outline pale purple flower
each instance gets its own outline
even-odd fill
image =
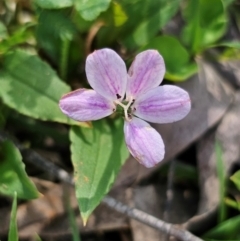
[[[124,62],[117,53],[110,49],[102,49],[94,52],[87,57],[86,64],[86,73],[90,86],[94,89],[79,89],[69,93],[62,97],[60,101],[60,107],[63,113],[75,120],[80,121],[88,121],[97,120],[112,114],[116,110],[117,104],[123,108],[125,117],[124,130],[126,144],[133,157],[146,167],[152,167],[159,163],[164,157],[165,149],[163,141],[159,133],[146,122],[144,120],[155,123],[169,123],[180,120],[186,116],[189,112],[191,107],[190,97],[186,91],[178,87],[170,85],[159,86],[163,79],[165,72],[165,65],[162,57],[156,50],[147,50],[137,55],[128,72]]]

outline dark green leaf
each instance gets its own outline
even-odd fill
[[[70,132],[72,159],[74,167],[74,176],[76,188],[76,194],[80,209],[84,224],[92,212],[100,202],[110,189],[117,175],[120,168],[124,163],[128,155],[129,155],[125,145],[124,140],[122,120],[119,120],[115,122],[107,122],[107,120],[103,120],[99,121],[93,122],[93,129],[85,129],[73,126]]]
[[[14,192],[14,198],[12,206],[10,221],[10,224],[8,236],[8,241],[18,241],[18,237],[17,220],[17,192]]]
[[[111,0],[75,0],[75,6],[77,10],[84,19],[90,21],[96,19],[99,15],[102,12],[107,10],[110,4]]]
[[[174,160],[174,181],[179,182],[190,182],[194,185],[197,185],[198,181],[198,173],[196,167],[192,166],[193,165],[186,164],[177,160]],[[169,173],[169,169],[172,164],[169,162],[170,163],[163,164],[159,170],[159,174],[163,177],[167,178],[167,177]]]
[[[237,239],[238,234],[239,236],[240,219],[240,215],[237,216],[232,218],[231,218],[220,224],[215,227],[202,236],[206,239],[213,239],[226,240],[230,240]]]
[[[190,60],[190,56],[188,52],[187,51],[175,37],[169,36],[163,36],[159,37],[156,37],[140,50],[150,49],[154,49],[158,50],[161,55],[163,56],[166,66],[166,70],[167,70],[165,77],[165,78],[176,81],[180,81],[185,80],[189,77],[197,72],[197,67],[196,63],[191,63]]]
[[[34,0],[35,3],[42,8],[51,9],[58,9],[72,6],[73,4],[73,0]]]
[[[70,91],[69,86],[62,82],[51,68],[37,56],[29,54],[26,52],[18,50],[5,57],[3,70],[0,73],[0,94],[5,104],[21,113],[31,117],[40,119],[60,122],[70,124],[78,124],[66,117],[60,110],[58,106],[58,102],[62,95]]]
[[[36,34],[38,45],[45,50],[46,54],[48,54],[54,61],[58,63],[61,56],[61,50],[65,41],[71,41],[77,32],[75,25],[72,22],[69,17],[69,13],[65,11],[55,10],[42,10],[39,15],[37,28],[36,29]]]
[[[154,9],[150,12],[148,16],[145,17],[139,21],[138,13],[136,13],[136,19],[134,20],[138,21],[138,25],[137,26],[132,33],[128,35],[124,42],[131,46],[131,45],[135,44],[137,46],[141,46],[146,44],[162,29],[177,11],[179,7],[180,0],[169,0],[168,2],[161,0],[163,1],[151,1],[152,5],[156,5]],[[130,17],[134,18],[134,15]]]
[[[18,149],[14,145],[11,141],[6,141],[1,144],[0,149],[0,168],[1,172],[0,179],[0,193],[6,195],[14,196],[14,192],[16,192],[19,198],[27,199],[31,199],[38,198],[39,194],[35,186],[29,178],[25,171],[25,167],[22,161],[21,155]]]

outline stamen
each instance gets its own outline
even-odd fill
[[[122,97],[118,94],[116,94],[117,98],[120,99]]]

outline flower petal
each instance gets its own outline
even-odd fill
[[[158,86],[162,82],[164,74],[165,74],[165,66],[164,61],[161,55],[155,50],[147,50],[137,55],[134,60],[128,72],[129,76],[129,77],[126,94],[127,98],[133,97],[131,98],[135,99],[138,96],[148,91],[148,90]]]
[[[164,144],[162,139],[159,133],[146,122],[138,118],[134,117],[129,121],[125,121],[124,127],[125,139],[126,144],[130,152],[135,159],[141,164],[148,168],[152,167],[159,163],[164,158],[165,150]]]
[[[93,89],[101,95],[111,100],[123,99],[125,94],[127,82],[127,72],[126,67],[124,62],[116,52],[110,49],[105,48],[105,49],[98,50],[94,52],[87,57],[86,64],[86,73],[89,83]]]
[[[83,89],[78,89],[78,90],[71,92],[67,94],[62,97],[59,103],[60,108],[63,113],[73,119],[79,121],[86,121],[97,120],[107,116],[111,114],[115,111],[115,105],[110,101],[106,99],[93,90]]]
[[[132,107],[133,111],[133,114],[147,121],[155,123],[169,123],[174,122],[180,120],[186,116],[189,112],[191,108],[191,103],[189,95],[186,91],[176,86],[168,85],[163,85],[165,86],[160,86],[150,90],[146,93],[139,97],[135,102]]]

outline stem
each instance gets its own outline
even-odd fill
[[[61,54],[60,59],[60,77],[64,80],[66,79],[67,73],[67,69],[69,53],[70,41],[70,40],[66,38],[62,40]]]

